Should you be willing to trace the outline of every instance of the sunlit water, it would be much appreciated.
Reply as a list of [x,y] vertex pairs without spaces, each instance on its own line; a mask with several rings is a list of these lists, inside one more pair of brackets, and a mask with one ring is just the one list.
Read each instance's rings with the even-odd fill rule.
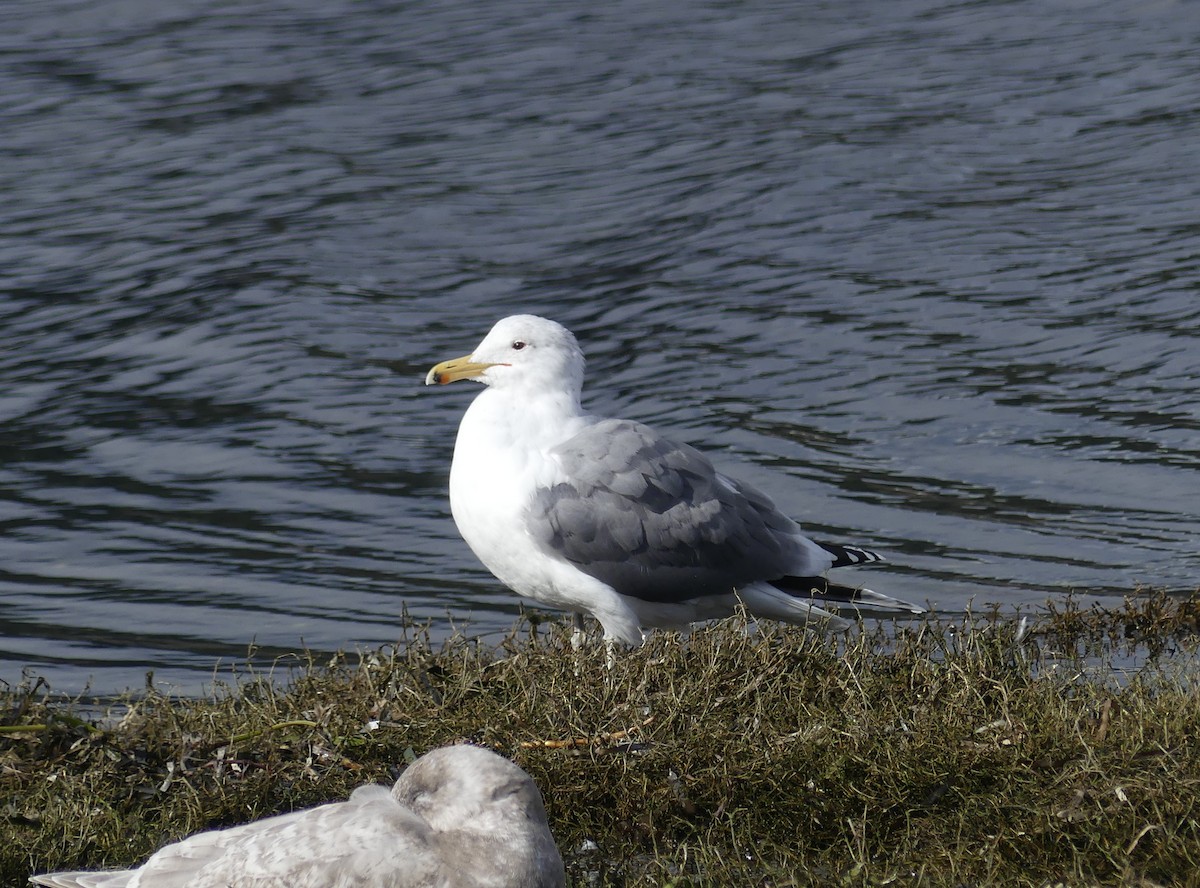
[[444,494],[455,429],[474,387],[423,388],[419,381],[431,363],[469,351],[496,318],[520,310],[548,314],[576,330],[590,359],[590,407],[647,421],[708,451],[723,468],[764,488],[818,536],[877,547],[892,563],[856,577],[887,593],[958,613],[972,601],[1028,607],[1071,589],[1105,599],[1145,584],[1194,589],[1200,572],[1200,175],[1200,5],[1181,3],[653,3],[449,2],[49,0],[6,7],[0,39],[0,419],[3,436],[0,565],[0,678],[15,683],[26,666],[61,690],[137,688],[147,672],[187,692],[247,653],[370,647],[396,640],[400,613],[493,637],[511,626],[519,603],[484,572],[457,536]]

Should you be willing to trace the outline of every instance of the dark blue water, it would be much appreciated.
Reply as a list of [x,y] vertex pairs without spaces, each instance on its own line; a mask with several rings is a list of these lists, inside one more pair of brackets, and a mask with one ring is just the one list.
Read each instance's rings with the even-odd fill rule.
[[870,573],[872,587],[953,613],[989,600],[1027,607],[1071,591],[1111,600],[1142,584],[1194,590],[1200,578],[1200,214],[1200,5],[1108,2],[668,3],[436,2],[47,0],[6,6],[0,50],[0,679],[15,683],[26,666],[61,690],[137,688],[146,673],[191,692],[247,655],[367,647],[397,640],[401,612],[493,638],[512,624],[518,603],[476,564],[452,525],[444,492],[455,428],[473,388],[426,389],[418,383],[431,363],[469,351],[498,316],[534,310],[573,327],[589,354],[591,407],[645,420],[708,450],[722,467],[764,488],[816,534],[885,550],[893,564]]

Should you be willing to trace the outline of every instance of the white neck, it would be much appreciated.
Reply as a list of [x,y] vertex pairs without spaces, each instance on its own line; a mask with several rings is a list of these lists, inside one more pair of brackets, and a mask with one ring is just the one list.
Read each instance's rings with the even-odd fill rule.
[[533,398],[524,397],[520,391],[488,388],[477,396],[464,415],[459,432],[460,441],[465,433],[478,441],[501,441],[518,443],[529,449],[545,451],[577,433],[590,419],[582,410],[578,392],[568,391],[544,392]]

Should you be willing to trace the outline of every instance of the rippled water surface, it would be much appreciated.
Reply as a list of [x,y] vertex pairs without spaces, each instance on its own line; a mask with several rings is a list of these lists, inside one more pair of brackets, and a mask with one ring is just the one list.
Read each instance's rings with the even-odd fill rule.
[[952,612],[989,600],[1027,606],[1069,591],[1117,597],[1140,583],[1191,590],[1200,576],[1200,175],[1200,4],[1115,2],[660,3],[451,2],[48,0],[7,8],[0,43],[0,443],[0,678],[14,683],[27,666],[62,690],[137,688],[147,672],[189,691],[247,653],[368,647],[396,640],[402,609],[448,632],[453,620],[492,637],[511,625],[519,604],[478,565],[455,532],[444,493],[455,428],[474,387],[426,388],[418,384],[431,363],[469,351],[496,318],[520,310],[548,314],[576,330],[590,359],[589,406],[644,420],[709,451],[723,468],[763,487],[816,534],[882,549],[893,563],[870,573],[873,588]]

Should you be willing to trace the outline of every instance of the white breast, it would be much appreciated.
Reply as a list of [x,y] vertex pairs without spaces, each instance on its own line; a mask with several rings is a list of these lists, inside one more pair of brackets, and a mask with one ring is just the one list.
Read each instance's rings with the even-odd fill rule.
[[560,423],[554,427],[554,435],[547,435],[537,417],[517,409],[499,393],[488,389],[479,395],[467,410],[459,429],[450,476],[450,504],[459,531],[478,558],[502,582],[520,594],[547,601],[553,594],[554,579],[546,558],[529,534],[514,532],[524,526],[536,488],[554,483],[558,463],[547,452],[565,434]]

